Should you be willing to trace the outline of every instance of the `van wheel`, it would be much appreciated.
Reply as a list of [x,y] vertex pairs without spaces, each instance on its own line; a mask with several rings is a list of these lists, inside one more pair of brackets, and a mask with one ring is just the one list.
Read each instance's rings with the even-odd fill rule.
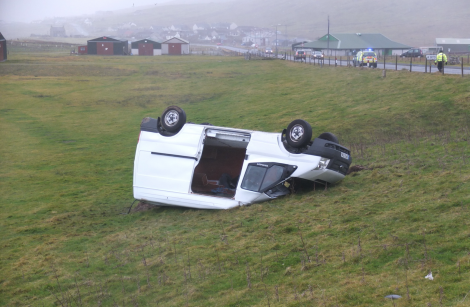
[[326,133],[319,134],[321,135],[317,138],[333,142],[339,144],[339,141],[335,134],[328,132],[324,132]]
[[300,119],[298,119],[291,122],[287,127],[286,140],[289,145],[295,148],[299,148],[305,146],[310,142],[312,135],[312,129],[309,123]]
[[176,106],[171,106],[167,108],[166,108],[164,112],[162,114],[162,125],[163,127],[166,131],[175,133],[179,131],[184,125],[186,122],[186,115],[183,109],[180,108]]

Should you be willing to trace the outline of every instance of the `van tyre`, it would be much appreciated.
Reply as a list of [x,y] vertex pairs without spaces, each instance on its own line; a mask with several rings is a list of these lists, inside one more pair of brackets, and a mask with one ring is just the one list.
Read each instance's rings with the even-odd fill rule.
[[162,126],[165,130],[169,132],[176,133],[181,130],[181,129],[184,125],[186,122],[186,115],[183,109],[180,108],[176,106],[171,106],[167,108],[166,108],[164,112],[162,114]]
[[298,119],[293,121],[288,125],[286,133],[286,141],[291,147],[298,148],[306,146],[310,141],[312,137],[312,129],[309,123],[304,120]]
[[339,141],[335,134],[328,132],[327,132],[320,134],[320,136],[318,138],[329,141],[339,144]]

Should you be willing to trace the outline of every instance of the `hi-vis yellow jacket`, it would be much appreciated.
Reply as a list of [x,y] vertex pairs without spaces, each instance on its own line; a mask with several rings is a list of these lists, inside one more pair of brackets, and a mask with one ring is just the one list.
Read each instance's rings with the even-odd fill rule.
[[438,53],[436,57],[435,63],[440,62],[447,62],[447,56],[443,53]]

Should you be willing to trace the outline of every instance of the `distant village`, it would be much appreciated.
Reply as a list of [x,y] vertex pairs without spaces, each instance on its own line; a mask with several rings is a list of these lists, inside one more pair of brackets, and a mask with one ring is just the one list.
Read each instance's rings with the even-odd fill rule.
[[288,39],[283,31],[285,27],[273,28],[263,28],[252,26],[240,26],[233,22],[229,23],[220,22],[211,24],[203,22],[187,25],[176,24],[166,25],[154,25],[146,27],[139,26],[133,22],[129,22],[101,29],[94,27],[91,19],[87,18],[78,23],[71,23],[64,21],[64,25],[59,26],[55,25],[50,26],[49,34],[31,34],[31,37],[71,37],[82,38],[102,35],[106,35],[117,39],[133,41],[147,38],[152,40],[161,42],[174,37],[180,38],[192,43],[218,43],[228,45],[253,44],[260,46],[268,46],[275,45],[277,40],[277,45],[282,46],[287,46],[300,41],[306,41],[306,39],[296,37]]
[[[307,38],[299,37],[291,32],[287,35],[288,26],[280,25],[268,27],[259,27],[247,25],[239,25],[234,22],[218,22],[214,23],[202,22],[191,24],[145,25],[130,21],[112,24],[113,11],[102,11],[97,13],[92,17],[56,18],[33,22],[41,26],[42,31],[47,27],[49,33],[33,33],[30,37],[46,38],[50,37],[59,38],[83,38],[87,45],[78,46],[78,54],[127,55],[164,55],[191,54],[190,44],[208,45],[241,46],[252,47],[268,51],[273,46],[285,47],[294,51],[299,50],[319,51],[328,55],[354,55],[360,50],[376,50],[379,55],[405,55],[404,51],[414,47],[421,55],[434,54],[440,49],[450,54],[468,54],[470,50],[470,39],[440,38],[435,38],[435,43],[424,46],[412,46],[391,40],[379,33],[357,33],[353,32],[349,33],[327,33],[313,41]],[[145,12],[137,9],[133,14],[137,21]]]

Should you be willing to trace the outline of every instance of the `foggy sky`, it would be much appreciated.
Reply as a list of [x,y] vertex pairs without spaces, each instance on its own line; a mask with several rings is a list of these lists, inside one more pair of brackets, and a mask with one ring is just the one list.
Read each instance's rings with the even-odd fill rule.
[[0,0],[0,20],[5,21],[13,21],[30,22],[34,20],[41,20],[50,17],[56,17],[79,16],[85,14],[92,14],[97,11],[116,10],[141,6],[160,4],[171,0]]

